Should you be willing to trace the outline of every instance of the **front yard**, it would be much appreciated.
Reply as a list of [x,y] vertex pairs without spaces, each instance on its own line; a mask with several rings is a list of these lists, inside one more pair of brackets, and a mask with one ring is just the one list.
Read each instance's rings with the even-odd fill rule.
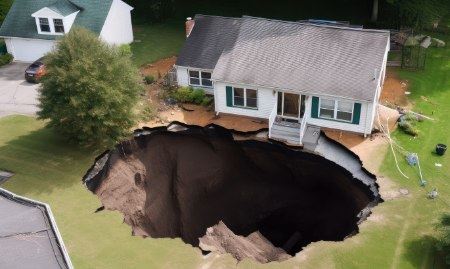
[[[385,159],[378,172],[381,188],[390,191],[406,188],[410,191],[408,195],[389,200],[375,208],[372,216],[361,225],[359,234],[342,242],[319,242],[311,245],[297,256],[285,262],[263,265],[247,260],[239,264],[239,268],[423,268],[445,268],[433,249],[434,226],[443,212],[448,211],[450,203],[450,151],[443,157],[438,157],[432,153],[436,143],[450,144],[450,116],[450,46],[443,49],[431,49],[428,56],[426,70],[420,72],[398,71],[400,78],[409,81],[410,100],[414,110],[431,116],[436,120],[419,123],[420,135],[416,140],[396,130],[393,136],[405,149],[419,154],[424,175],[429,184],[424,188],[419,186],[418,171],[405,164],[404,158],[400,156],[400,165],[410,178],[405,180],[396,170],[392,154],[384,147],[372,158],[381,158],[386,153]],[[43,122],[24,116],[11,116],[0,119],[0,169],[11,170],[17,174],[2,187],[19,194],[50,204],[75,268],[198,268],[203,266],[207,268],[222,268],[235,267],[235,261],[229,256],[202,256],[199,250],[185,244],[179,239],[144,239],[131,236],[131,228],[122,222],[120,213],[105,211],[93,213],[100,205],[99,200],[82,185],[81,178],[102,149],[95,151],[71,146],[44,126]],[[136,27],[135,39],[142,41],[132,45],[135,63],[139,66],[176,54],[184,39],[184,27],[182,21],[148,27]],[[438,188],[439,198],[434,200],[427,199],[427,192],[434,187]],[[442,163],[442,168],[436,167],[434,163]]]

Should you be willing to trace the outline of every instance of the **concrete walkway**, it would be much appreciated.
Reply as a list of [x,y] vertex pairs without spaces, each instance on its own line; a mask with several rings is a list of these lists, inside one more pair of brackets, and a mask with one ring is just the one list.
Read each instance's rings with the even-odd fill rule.
[[37,106],[38,102],[38,85],[29,83],[24,80],[24,71],[30,65],[26,63],[13,63],[0,68],[0,117],[14,114],[35,115],[38,110]]

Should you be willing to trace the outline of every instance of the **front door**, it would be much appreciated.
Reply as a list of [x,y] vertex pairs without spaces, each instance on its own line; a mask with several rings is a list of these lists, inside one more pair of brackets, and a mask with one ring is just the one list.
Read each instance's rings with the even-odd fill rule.
[[278,94],[278,98],[277,113],[284,121],[295,122],[300,122],[300,120],[303,116],[305,109],[305,99],[306,99],[304,95],[295,94],[291,93],[283,92],[279,91]]

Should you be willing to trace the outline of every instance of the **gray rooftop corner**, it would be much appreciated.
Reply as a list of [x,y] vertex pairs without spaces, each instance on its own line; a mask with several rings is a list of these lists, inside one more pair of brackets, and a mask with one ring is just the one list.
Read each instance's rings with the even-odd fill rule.
[[12,5],[3,23],[0,27],[0,36],[5,37],[15,37],[53,40],[59,37],[58,35],[47,35],[39,34],[36,30],[36,24],[35,20],[31,15],[41,9],[47,7],[64,16],[79,11],[73,25],[83,27],[95,33],[100,34],[112,4],[113,0],[14,0]]
[[0,188],[0,268],[9,268],[32,269],[36,268],[57,269],[63,268],[71,269],[73,267],[57,227],[50,208],[48,205],[19,196]]
[[227,18],[216,16],[196,15],[194,28],[180,53],[177,65],[189,67],[214,70],[212,77],[215,81],[253,85],[261,87],[283,89],[322,95],[337,96],[364,101],[373,101],[377,88],[387,48],[389,48],[389,31],[366,29],[342,26],[323,25],[301,22],[293,22],[244,16],[240,18]]

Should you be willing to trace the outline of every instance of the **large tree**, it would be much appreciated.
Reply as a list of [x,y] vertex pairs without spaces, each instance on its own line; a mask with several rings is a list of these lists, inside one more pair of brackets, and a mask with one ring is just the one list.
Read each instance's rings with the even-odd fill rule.
[[69,139],[84,144],[102,144],[109,145],[126,136],[136,123],[135,106],[142,91],[138,71],[131,61],[131,55],[118,47],[108,45],[97,38],[97,36],[85,29],[74,28],[58,42],[55,50],[47,54],[44,61],[46,65],[46,74],[42,79],[39,110],[38,115],[40,119],[49,119],[49,125]]
[[12,3],[12,0],[0,0],[0,25],[1,25],[9,10]]
[[[450,0],[386,0],[388,3],[393,5],[398,11],[398,19],[401,26],[406,26],[410,27],[417,28],[431,27],[433,23],[439,22],[440,19],[449,13],[450,5]],[[374,0],[373,14],[377,13],[374,8],[378,8],[378,3],[376,6],[375,4],[378,0]]]
[[440,223],[438,227],[440,233],[440,237],[438,238],[437,245],[438,250],[442,252],[442,254],[444,254],[445,263],[450,266],[450,213],[447,213],[442,216]]

